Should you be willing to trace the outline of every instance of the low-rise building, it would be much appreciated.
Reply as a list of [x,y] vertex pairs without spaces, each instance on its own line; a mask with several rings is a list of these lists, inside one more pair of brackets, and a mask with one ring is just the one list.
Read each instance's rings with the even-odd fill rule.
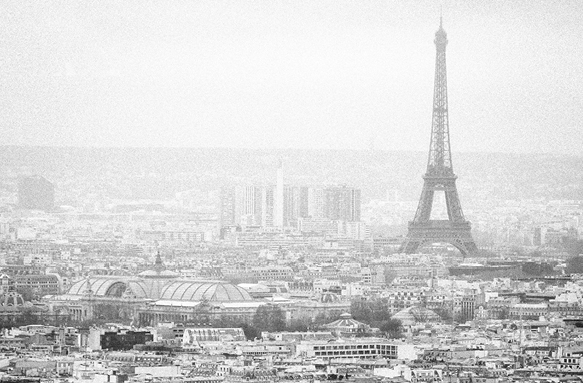
[[343,358],[375,358],[382,357],[387,359],[414,360],[417,356],[414,345],[394,342],[387,339],[377,338],[351,338],[349,339],[340,339],[328,342],[324,341],[306,341],[302,342],[296,346],[296,355],[309,358],[311,357],[324,359],[325,360]]

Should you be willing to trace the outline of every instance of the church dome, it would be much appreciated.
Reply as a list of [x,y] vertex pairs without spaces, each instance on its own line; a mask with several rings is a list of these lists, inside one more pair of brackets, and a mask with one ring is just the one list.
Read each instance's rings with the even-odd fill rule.
[[221,282],[203,282],[181,281],[174,281],[167,284],[162,290],[160,297],[161,300],[201,301],[219,302],[242,301],[250,301],[253,299],[246,290],[238,286],[229,283]]

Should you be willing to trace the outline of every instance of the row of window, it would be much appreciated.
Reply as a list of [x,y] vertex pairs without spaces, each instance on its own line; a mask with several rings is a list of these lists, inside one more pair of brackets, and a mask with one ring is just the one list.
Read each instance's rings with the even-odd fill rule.
[[377,345],[358,345],[353,344],[349,345],[336,345],[318,346],[314,346],[314,350],[358,350],[375,349],[395,351],[397,350],[397,346],[393,345],[375,344]]
[[369,355],[377,355],[392,356],[396,356],[396,352],[393,351],[381,350],[378,351],[374,349],[372,350],[365,350],[333,351],[315,351],[315,356],[346,356]]
[[573,359],[575,358],[562,358],[562,363],[579,363],[579,359],[577,358]]

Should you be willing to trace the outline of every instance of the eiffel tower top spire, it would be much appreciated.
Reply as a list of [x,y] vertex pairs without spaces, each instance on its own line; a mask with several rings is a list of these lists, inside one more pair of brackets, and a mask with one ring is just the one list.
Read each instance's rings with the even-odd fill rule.
[[447,34],[443,28],[443,24],[442,17],[440,17],[440,25],[435,35],[435,41],[434,41],[439,51],[441,49],[445,50],[445,46],[447,45]]
[[434,89],[432,127],[428,163],[426,177],[436,176],[440,177],[445,176],[454,176],[451,158],[449,135],[448,101],[447,94],[446,47],[448,42],[446,33],[443,28],[442,17],[440,17],[440,24],[439,28],[435,34],[436,56]]

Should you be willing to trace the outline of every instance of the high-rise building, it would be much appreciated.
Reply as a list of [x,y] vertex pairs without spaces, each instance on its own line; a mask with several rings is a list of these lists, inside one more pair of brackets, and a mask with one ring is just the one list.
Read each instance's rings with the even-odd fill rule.
[[233,226],[237,224],[235,217],[235,207],[236,203],[235,192],[235,188],[231,187],[222,187],[220,195],[220,206],[219,225],[221,229],[228,226]]
[[287,185],[284,188],[283,201],[284,199],[283,222],[284,227],[297,226],[297,220],[299,216],[300,212],[300,189],[301,188]]
[[290,186],[284,186],[284,222],[285,226],[292,226],[297,227],[299,217],[300,218],[324,218],[323,207],[323,197],[324,193],[322,188]]
[[281,167],[278,171],[278,185],[272,186],[240,186],[221,189],[220,218],[221,228],[235,225],[248,226],[277,227],[298,227],[300,217],[319,220],[356,222],[360,220],[360,190],[344,186],[328,188],[284,185]]
[[325,218],[324,210],[325,200],[325,195],[324,188],[320,187],[310,187],[308,190],[308,217],[317,218]]
[[274,194],[275,188],[272,186],[266,186],[262,188],[262,195],[261,212],[262,216],[261,221],[261,225],[265,227],[274,227]]
[[300,187],[299,190],[299,212],[298,216],[304,218],[308,217],[310,216],[309,207],[309,192],[310,188],[308,187]]
[[41,210],[50,210],[54,208],[55,196],[54,185],[43,177],[41,176],[33,176],[21,179],[18,186],[18,203],[21,208]]
[[274,186],[253,186],[247,185],[245,186],[222,187],[220,197],[220,228],[239,225],[246,226],[255,226],[272,227],[274,224]]
[[344,185],[344,186],[326,188],[324,192],[325,201],[324,208],[324,213],[325,217],[332,220],[347,221],[360,221],[361,209],[361,193],[360,189],[348,187]]
[[239,186],[235,188],[235,219],[236,223],[246,226],[256,226],[261,225],[262,213],[262,189],[255,186]]
[[277,171],[277,175],[275,192],[274,199],[274,226],[279,227],[284,227],[284,203],[285,205],[284,196],[284,182],[283,167],[283,163],[280,159],[279,165]]

